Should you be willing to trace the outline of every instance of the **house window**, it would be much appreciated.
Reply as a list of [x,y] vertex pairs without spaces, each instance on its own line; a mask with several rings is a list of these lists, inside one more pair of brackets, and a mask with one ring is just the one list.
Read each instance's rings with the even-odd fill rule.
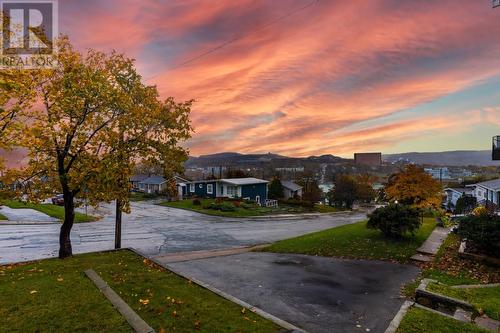
[[213,194],[213,185],[211,184],[207,184],[207,194]]
[[190,184],[190,192],[195,192],[195,184]]
[[234,186],[228,186],[227,189],[227,194],[229,197],[233,197],[237,196],[237,188]]

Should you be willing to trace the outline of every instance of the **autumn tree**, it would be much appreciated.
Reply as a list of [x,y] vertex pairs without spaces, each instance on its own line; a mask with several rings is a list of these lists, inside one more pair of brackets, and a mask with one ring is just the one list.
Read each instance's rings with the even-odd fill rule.
[[402,169],[401,171],[390,176],[388,183],[385,189],[386,196],[388,200],[393,202],[397,201],[402,204],[410,205],[416,208],[435,208],[439,207],[442,201],[442,188],[440,183],[432,178],[432,176],[425,172],[424,169],[415,165],[409,165]]
[[309,173],[305,173],[301,178],[295,182],[302,187],[302,199],[309,202],[313,204],[318,202],[322,199],[323,193],[319,186],[318,182],[313,175]]
[[178,144],[190,137],[191,129],[189,115],[192,102],[176,103],[172,97],[161,102],[156,88],[142,84],[140,75],[136,72],[133,61],[117,53],[106,54],[90,50],[84,55],[74,50],[68,40],[64,38],[59,43],[58,64],[56,68],[41,71],[36,83],[35,90],[41,106],[24,111],[29,120],[23,130],[22,145],[29,150],[29,164],[23,172],[27,188],[26,194],[31,201],[62,192],[64,199],[65,218],[60,231],[60,244],[59,257],[64,258],[72,255],[70,235],[75,215],[75,198],[85,198],[90,204],[95,205],[115,199],[119,201],[118,210],[129,211],[129,190],[128,179],[132,173],[135,164],[144,161],[161,165],[166,175],[180,170],[181,164],[187,157],[187,152]]
[[336,177],[335,182],[335,187],[331,189],[327,195],[330,204],[340,207],[344,207],[351,209],[355,201],[370,202],[374,200],[376,196],[376,193],[373,188],[374,177],[367,175],[352,176],[354,175],[341,174]]
[[274,177],[269,184],[268,191],[268,197],[271,199],[276,199],[276,200],[285,198],[284,197],[284,188],[279,177]]

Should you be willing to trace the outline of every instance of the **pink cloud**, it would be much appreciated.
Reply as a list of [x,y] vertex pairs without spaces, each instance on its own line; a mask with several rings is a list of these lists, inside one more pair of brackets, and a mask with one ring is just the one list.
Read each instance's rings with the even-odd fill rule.
[[[199,1],[165,2],[149,0],[139,2],[129,1],[103,1],[88,11],[92,14],[91,25],[85,32],[77,27],[88,18],[78,14],[66,25],[77,44],[99,48],[116,48],[136,57],[140,69],[147,69],[148,82],[157,85],[162,95],[197,100],[191,116],[197,132],[189,145],[194,155],[224,150],[248,152],[272,151],[294,155],[356,151],[356,145],[368,140],[381,150],[395,145],[391,133],[400,140],[410,140],[424,131],[440,131],[447,127],[442,114],[424,118],[410,113],[405,121],[370,127],[362,131],[352,130],[352,126],[374,119],[381,119],[469,88],[500,74],[500,35],[492,32],[500,29],[499,11],[493,11],[486,3],[473,1],[406,2],[389,0],[363,2],[341,1],[320,1],[299,13],[265,28],[261,27],[295,8],[303,7],[308,1]],[[220,49],[181,67],[174,67],[235,37],[242,37]],[[498,110],[484,108],[480,119],[484,122],[498,121]],[[455,131],[465,130],[467,126],[457,119]],[[331,137],[338,131],[343,131],[341,136]]]

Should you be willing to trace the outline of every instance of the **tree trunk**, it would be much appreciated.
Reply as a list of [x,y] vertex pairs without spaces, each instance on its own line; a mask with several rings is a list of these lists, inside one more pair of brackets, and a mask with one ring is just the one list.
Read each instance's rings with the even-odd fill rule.
[[65,213],[64,220],[60,230],[60,234],[59,241],[60,245],[59,254],[59,258],[62,259],[66,258],[72,255],[72,249],[70,235],[71,230],[74,223],[75,214],[74,197],[70,191],[66,189],[67,190],[63,190],[64,204]]

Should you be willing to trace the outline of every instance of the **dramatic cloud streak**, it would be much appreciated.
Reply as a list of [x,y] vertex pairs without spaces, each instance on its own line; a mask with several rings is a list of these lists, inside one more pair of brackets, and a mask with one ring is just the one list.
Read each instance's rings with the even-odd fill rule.
[[[488,1],[405,1],[391,0],[369,1],[298,0],[264,1],[196,0],[182,1],[125,0],[85,1],[68,0],[62,3],[63,31],[69,34],[80,48],[116,49],[136,58],[140,69],[150,84],[156,84],[163,96],[173,96],[179,99],[196,98],[193,117],[196,134],[189,144],[194,155],[222,151],[261,152],[271,151],[291,155],[304,155],[330,153],[347,155],[355,151],[368,150],[390,151],[402,147],[411,149],[413,140],[438,133],[455,137],[471,130],[471,126],[496,125],[500,124],[500,97],[467,96],[473,105],[466,110],[449,98],[448,104],[433,108],[427,106],[448,96],[467,93],[479,84],[486,84],[500,75],[500,33],[500,10],[492,10]],[[179,65],[231,40],[234,41],[184,66]],[[429,139],[429,150],[448,148]],[[291,11],[295,14],[277,21]],[[485,148],[490,141],[485,137]],[[310,3],[306,9],[295,12]],[[460,139],[455,148],[460,149]]]

